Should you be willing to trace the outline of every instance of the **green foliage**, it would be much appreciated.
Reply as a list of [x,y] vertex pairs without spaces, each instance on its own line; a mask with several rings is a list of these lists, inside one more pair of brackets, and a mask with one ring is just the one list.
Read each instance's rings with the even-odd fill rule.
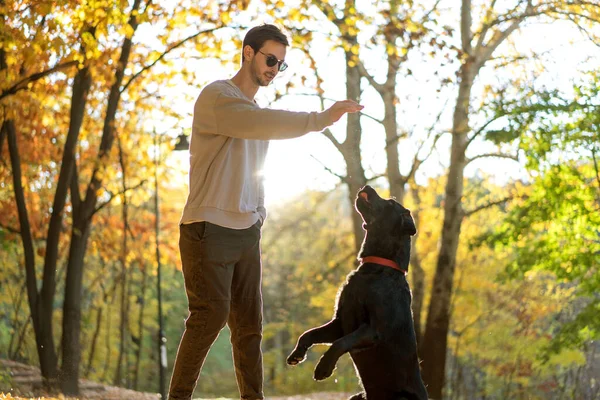
[[587,347],[588,343],[593,343],[600,335],[600,321],[598,321],[598,316],[600,312],[600,301],[594,298],[590,303],[584,306],[582,310],[577,310],[575,318],[560,326],[559,334],[550,342],[546,350],[543,354],[543,360],[548,361],[552,357],[570,349],[582,349]]
[[[598,163],[598,156],[600,141],[600,93],[597,86],[598,76],[592,73],[584,86],[575,86],[573,99],[561,100],[555,92],[547,93],[528,103],[528,120],[533,122],[527,125],[520,123],[520,114],[511,114],[507,117],[521,129],[520,147],[527,160],[527,166],[532,178],[530,183],[525,186],[520,200],[515,201],[499,226],[484,236],[483,240],[498,251],[512,249],[514,253],[501,277],[505,279],[522,279],[531,271],[549,271],[558,281],[576,289],[576,294],[584,299],[583,303],[572,305],[568,318],[563,318],[559,326],[555,326],[557,333],[547,347],[550,353],[557,353],[566,348],[581,348],[585,342],[599,338],[598,310],[600,299],[597,295],[600,279],[600,175]],[[547,99],[556,99],[552,102],[561,106],[553,106]],[[545,354],[544,359],[549,360],[550,354]]]

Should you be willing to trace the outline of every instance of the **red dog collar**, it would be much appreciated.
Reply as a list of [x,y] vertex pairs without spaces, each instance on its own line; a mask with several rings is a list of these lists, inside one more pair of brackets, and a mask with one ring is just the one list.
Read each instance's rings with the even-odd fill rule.
[[407,271],[402,268],[395,262],[391,260],[384,258],[373,256],[370,256],[360,259],[362,264],[368,263],[372,263],[381,265],[393,268],[394,269],[398,270],[404,273],[404,275],[407,275]]

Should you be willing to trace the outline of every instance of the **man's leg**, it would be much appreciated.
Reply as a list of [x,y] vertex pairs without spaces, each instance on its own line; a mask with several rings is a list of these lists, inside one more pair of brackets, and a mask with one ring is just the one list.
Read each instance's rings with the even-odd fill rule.
[[232,295],[231,310],[228,322],[231,332],[231,338],[235,368],[241,399],[263,399],[263,368],[261,348],[262,332],[262,301],[261,282],[262,272],[260,250],[260,227],[256,225],[249,228],[245,240],[247,245],[240,261],[236,264],[232,284]]
[[169,400],[186,400],[191,399],[203,364],[210,348],[228,319],[230,307],[230,291],[235,261],[241,255],[240,246],[235,244],[235,240],[228,240],[226,232],[220,227],[202,222],[180,226],[180,242],[179,240],[184,279],[189,306],[189,315],[185,323],[185,330],[178,349],[169,391]]

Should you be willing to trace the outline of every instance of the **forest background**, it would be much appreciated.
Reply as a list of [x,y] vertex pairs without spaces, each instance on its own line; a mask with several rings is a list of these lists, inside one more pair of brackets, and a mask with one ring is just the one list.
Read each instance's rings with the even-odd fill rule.
[[[187,310],[178,251],[178,223],[187,192],[187,150],[179,151],[182,135],[189,135],[194,100],[205,83],[232,76],[239,67],[241,40],[249,27],[270,22],[282,27],[292,42],[286,58],[291,67],[257,97],[261,106],[303,111],[322,110],[336,100],[351,98],[366,106],[361,114],[351,115],[329,129],[297,139],[272,143],[264,173],[269,216],[263,230],[265,391],[271,394],[299,394],[317,391],[358,392],[358,384],[349,357],[342,358],[333,377],[323,382],[312,381],[312,370],[324,347],[315,348],[301,367],[288,368],[284,361],[300,332],[330,320],[337,289],[357,263],[356,254],[363,236],[361,222],[351,204],[358,189],[368,183],[411,209],[419,231],[413,239],[409,279],[423,375],[432,399],[600,399],[600,292],[600,5],[586,0],[410,0],[344,1],[312,0],[162,1],[142,0],[34,1],[0,0],[0,356],[40,366],[47,387],[77,395],[81,377],[143,391],[165,392]],[[204,397],[237,395],[226,328],[211,350],[195,393]]]

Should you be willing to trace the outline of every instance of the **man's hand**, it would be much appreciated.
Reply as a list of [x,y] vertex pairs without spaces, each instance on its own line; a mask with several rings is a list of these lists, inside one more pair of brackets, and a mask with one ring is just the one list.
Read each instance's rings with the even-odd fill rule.
[[339,101],[335,103],[329,108],[324,112],[327,112],[332,122],[333,123],[337,122],[344,114],[349,113],[354,113],[361,110],[365,107],[351,100],[345,100],[343,101]]

